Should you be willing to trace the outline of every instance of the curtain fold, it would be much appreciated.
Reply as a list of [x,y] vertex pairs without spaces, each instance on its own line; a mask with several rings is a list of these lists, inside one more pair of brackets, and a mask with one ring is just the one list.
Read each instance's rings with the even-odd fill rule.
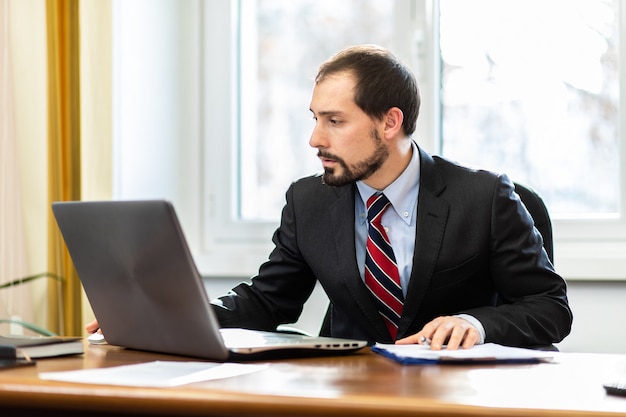
[[[0,203],[0,284],[11,281],[27,274],[26,249],[25,233],[22,212],[22,201],[20,189],[19,160],[14,115],[14,88],[11,34],[10,5],[10,0],[0,0]],[[15,286],[3,289],[0,293],[0,318],[5,319],[10,318],[29,321],[33,319],[30,289],[23,286]],[[2,333],[19,333],[10,328],[2,329]]]
[[[80,99],[79,34],[79,0],[46,0],[46,20],[48,63],[48,189],[49,203],[57,201],[81,200],[81,165]],[[81,285],[51,211],[49,209],[48,234],[48,270],[66,278],[63,284],[50,283],[48,293],[48,329],[60,335],[82,335],[81,304]]]

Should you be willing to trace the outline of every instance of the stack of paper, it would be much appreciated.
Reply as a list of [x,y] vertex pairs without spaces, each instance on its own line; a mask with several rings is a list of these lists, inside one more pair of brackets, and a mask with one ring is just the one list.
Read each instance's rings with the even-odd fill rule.
[[413,344],[409,345],[385,344],[376,344],[372,347],[373,351],[404,364],[463,363],[471,364],[482,363],[537,363],[551,360],[555,356],[555,352],[503,346],[491,343],[486,343],[467,349],[449,350],[445,349],[439,350],[431,350],[430,346]]

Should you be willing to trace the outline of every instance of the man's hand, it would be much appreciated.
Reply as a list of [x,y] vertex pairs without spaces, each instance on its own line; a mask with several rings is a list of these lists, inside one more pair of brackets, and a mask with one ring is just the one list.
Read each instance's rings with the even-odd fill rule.
[[88,323],[85,327],[86,332],[90,334],[97,333],[95,332],[99,331],[99,325],[97,321],[98,320],[93,320],[92,322]]
[[463,318],[452,316],[442,316],[437,318],[426,324],[420,332],[402,339],[396,341],[396,344],[425,344],[424,338],[430,341],[431,350],[441,350],[444,345],[450,350],[455,350],[461,347],[465,349],[470,348],[480,341],[480,333],[472,324]]

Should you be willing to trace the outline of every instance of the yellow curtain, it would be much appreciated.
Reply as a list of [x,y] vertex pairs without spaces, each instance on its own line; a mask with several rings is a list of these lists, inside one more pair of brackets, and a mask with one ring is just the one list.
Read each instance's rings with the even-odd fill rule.
[[[46,21],[48,61],[48,188],[49,202],[75,200],[80,200],[81,180],[80,158],[81,150],[80,119],[79,31],[79,0],[46,0]],[[78,278],[51,211],[49,211],[48,232],[48,262],[50,271],[65,277],[65,282],[61,284],[51,283],[48,292],[48,329],[58,334],[67,335],[82,335],[81,304],[81,286]]]
[[[0,93],[0,152],[0,284],[11,281],[16,278],[26,276],[28,271],[26,252],[26,242],[23,218],[23,211],[20,184],[20,167],[18,139],[15,118],[15,80],[13,76],[15,61],[13,54],[15,46],[12,37],[15,23],[11,19],[11,4],[9,0],[0,0]],[[10,318],[31,321],[33,317],[30,291],[22,286],[14,286],[0,291],[0,318]],[[11,326],[3,325],[2,334],[12,333]]]

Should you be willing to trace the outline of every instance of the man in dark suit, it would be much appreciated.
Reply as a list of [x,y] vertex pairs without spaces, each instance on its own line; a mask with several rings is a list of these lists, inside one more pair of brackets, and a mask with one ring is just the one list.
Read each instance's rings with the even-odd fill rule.
[[[505,175],[469,169],[424,152],[413,140],[420,103],[419,92],[413,74],[387,51],[373,46],[358,46],[342,51],[321,66],[315,82],[310,109],[316,122],[309,144],[317,150],[324,169],[323,175],[300,179],[288,189],[280,226],[273,236],[275,248],[250,283],[243,283],[213,302],[221,326],[273,330],[279,325],[296,322],[304,305],[319,280],[330,300],[330,335],[378,342],[419,343],[430,341],[432,349],[468,347],[485,342],[516,346],[548,345],[561,341],[570,331],[572,319],[564,280],[555,272],[532,219]],[[393,251],[395,296],[400,311],[383,311],[371,287],[372,266],[364,266],[371,257],[367,205],[371,194],[384,194],[391,204],[382,214],[382,226]],[[97,331],[97,321],[86,326],[89,332]]]
[[[323,174],[295,181],[287,192],[281,222],[273,237],[275,248],[250,283],[242,283],[226,295],[214,301],[221,326],[273,330],[280,324],[295,322],[318,280],[330,299],[330,335],[378,342],[423,343],[429,340],[433,349],[470,347],[478,343],[491,342],[516,346],[548,345],[560,341],[569,333],[572,321],[564,280],[555,272],[531,218],[506,175],[469,169],[424,152],[413,140],[420,103],[419,92],[413,74],[387,51],[374,46],[359,46],[343,50],[321,66],[315,82],[310,109],[316,122],[309,144],[317,150],[324,169]],[[367,201],[370,195],[383,192],[393,207],[383,212],[382,224],[389,236],[399,274],[402,309],[391,333],[366,282]]]

